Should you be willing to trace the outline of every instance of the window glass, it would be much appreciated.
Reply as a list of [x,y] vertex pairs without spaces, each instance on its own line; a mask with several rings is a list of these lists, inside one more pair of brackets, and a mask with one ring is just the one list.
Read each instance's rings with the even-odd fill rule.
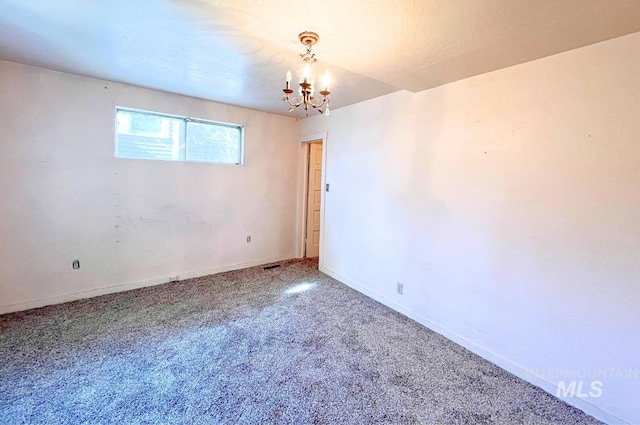
[[122,108],[116,108],[116,156],[122,158],[128,158],[185,161],[204,162],[230,164],[242,164],[243,154],[243,126],[204,120]]

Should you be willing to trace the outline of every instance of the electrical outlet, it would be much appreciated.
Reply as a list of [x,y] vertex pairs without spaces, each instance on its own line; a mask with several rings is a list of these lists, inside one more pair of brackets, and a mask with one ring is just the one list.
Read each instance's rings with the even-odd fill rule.
[[79,259],[78,261],[77,259],[72,262],[72,268],[75,270],[79,269],[80,267]]
[[397,288],[396,290],[398,294],[402,295],[403,293],[403,283],[399,282],[397,282]]
[[247,236],[247,243],[250,243],[251,241],[251,236]]

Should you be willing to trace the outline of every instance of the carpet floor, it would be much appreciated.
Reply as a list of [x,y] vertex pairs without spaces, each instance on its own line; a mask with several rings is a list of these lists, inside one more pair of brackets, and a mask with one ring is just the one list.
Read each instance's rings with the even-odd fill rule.
[[257,267],[0,316],[0,424],[276,424],[596,424],[600,422],[420,325],[319,272],[314,260],[290,260],[271,270]]

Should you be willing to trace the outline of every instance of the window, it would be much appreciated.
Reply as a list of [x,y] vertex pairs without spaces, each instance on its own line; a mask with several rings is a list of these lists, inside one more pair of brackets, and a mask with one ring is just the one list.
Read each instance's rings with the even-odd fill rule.
[[243,158],[243,142],[244,130],[243,126],[198,119],[123,108],[116,108],[116,157],[127,158],[184,161],[230,164],[242,164]]

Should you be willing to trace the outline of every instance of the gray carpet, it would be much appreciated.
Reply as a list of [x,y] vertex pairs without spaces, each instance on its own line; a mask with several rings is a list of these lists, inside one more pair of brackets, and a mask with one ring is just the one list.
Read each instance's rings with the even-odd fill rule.
[[258,267],[0,316],[0,424],[140,424],[144,423],[225,424],[285,423],[298,424],[464,424],[468,423],[595,424],[600,422],[397,313],[318,272],[313,260],[290,260],[271,270]]

